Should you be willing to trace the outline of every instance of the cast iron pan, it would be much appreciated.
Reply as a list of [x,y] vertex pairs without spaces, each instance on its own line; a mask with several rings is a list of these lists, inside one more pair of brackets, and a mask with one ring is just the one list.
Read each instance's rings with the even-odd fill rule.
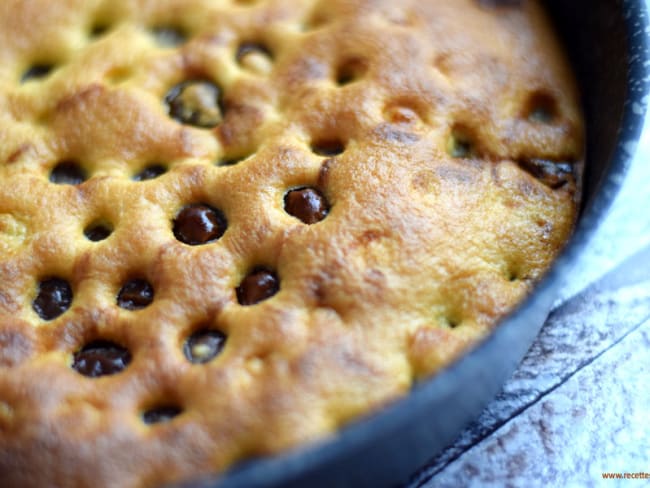
[[406,482],[410,474],[450,443],[465,425],[476,417],[516,367],[538,333],[551,307],[559,282],[571,272],[573,263],[604,216],[628,169],[644,120],[649,71],[646,64],[649,59],[647,34],[648,22],[645,0],[548,0],[546,4],[568,51],[581,87],[587,127],[587,166],[583,212],[575,235],[563,254],[533,294],[478,347],[432,379],[415,386],[411,394],[382,411],[349,426],[333,438],[313,446],[272,458],[252,460],[237,466],[220,478],[207,479],[186,485],[197,488],[332,487],[389,486]]

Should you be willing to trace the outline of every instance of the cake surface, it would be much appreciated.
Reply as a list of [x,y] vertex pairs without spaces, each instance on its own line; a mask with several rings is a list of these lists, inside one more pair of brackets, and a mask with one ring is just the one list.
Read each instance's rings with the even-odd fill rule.
[[0,470],[3,486],[95,486],[150,487],[220,472],[244,459],[277,453],[331,435],[349,422],[408,393],[414,383],[439,371],[480,340],[532,290],[567,241],[577,216],[584,130],[573,77],[542,8],[535,1],[391,0],[5,0],[0,3]]

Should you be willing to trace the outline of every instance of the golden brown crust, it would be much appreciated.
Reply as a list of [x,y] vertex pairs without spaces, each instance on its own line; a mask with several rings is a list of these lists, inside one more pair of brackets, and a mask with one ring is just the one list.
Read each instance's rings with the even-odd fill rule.
[[[413,381],[438,371],[486,334],[528,292],[554,259],[573,229],[578,197],[576,178],[582,155],[582,124],[573,79],[539,5],[531,0],[504,6],[474,0],[352,1],[273,0],[250,2],[195,0],[6,0],[0,3],[0,464],[4,486],[152,486],[220,470],[243,458],[277,452],[330,434],[350,420],[407,392]],[[217,84],[221,98],[201,127],[175,120],[168,114],[171,88],[192,80]],[[184,245],[173,225],[182,208],[200,204],[224,213],[226,232],[205,245]],[[93,379],[71,368],[76,353],[97,339],[121,345],[133,358],[124,371]],[[69,309],[47,321],[36,312],[39,284],[52,277],[68,282],[73,296]],[[224,351],[208,363],[192,365],[182,350],[189,335],[206,327],[226,335]],[[255,305],[240,305],[236,291],[247,274],[257,268],[276,272],[280,291]],[[287,190],[312,186],[322,208],[317,223],[307,224],[284,209]],[[153,303],[137,311],[119,307],[115,300],[126,282],[144,279],[154,289]],[[177,406],[181,413],[166,423],[143,424],[142,412],[158,406]],[[50,182],[62,162],[76,164],[87,181],[77,184]],[[168,171],[153,180],[134,181],[132,177],[156,162]],[[111,236],[95,242],[83,236],[92,225],[106,226]],[[21,82],[21,76],[36,66],[54,68],[47,76]],[[210,91],[186,96],[198,107],[208,102]]]

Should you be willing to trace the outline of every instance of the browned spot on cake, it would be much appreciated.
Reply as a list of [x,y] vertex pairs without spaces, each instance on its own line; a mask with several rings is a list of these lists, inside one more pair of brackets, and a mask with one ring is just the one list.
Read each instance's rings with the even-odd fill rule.
[[326,188],[328,184],[329,180],[329,176],[332,168],[335,162],[335,158],[329,158],[325,159],[321,165],[318,176],[318,187],[322,188]]
[[377,136],[384,140],[392,143],[405,144],[410,145],[415,143],[420,140],[420,136],[414,133],[398,129],[392,124],[385,123],[378,126],[374,131]]
[[115,319],[115,315],[102,310],[94,309],[92,311],[85,310],[76,315],[74,320],[66,321],[61,327],[45,329],[42,334],[42,344],[45,349],[51,349],[72,350],[80,344],[91,340],[97,335],[99,326],[106,323],[113,323]]
[[99,97],[102,93],[106,92],[106,88],[102,85],[98,83],[92,83],[86,87],[63,98],[58,102],[55,108],[55,112],[64,112],[75,109],[77,107],[82,106],[91,100]]
[[381,270],[374,268],[372,268],[367,270],[364,274],[364,279],[368,284],[381,292],[381,290],[386,288],[387,283],[385,274]]
[[317,270],[319,271],[310,277],[308,283],[308,291],[316,303],[320,307],[327,307],[331,306],[330,302],[328,299],[330,286],[334,279],[331,270]]
[[439,178],[435,171],[426,169],[428,170],[419,170],[411,179],[411,184],[413,188],[419,191],[428,193],[436,191],[440,185]]
[[361,246],[366,247],[373,242],[385,238],[390,238],[391,234],[389,231],[381,229],[370,229],[363,232],[357,239],[357,244]]
[[33,353],[34,349],[33,339],[31,336],[32,329],[28,323],[15,319],[10,319],[6,317],[1,319],[6,326],[0,332],[0,367],[12,367],[16,366],[26,359]]
[[297,59],[291,64],[289,69],[286,73],[286,82],[289,88],[294,88],[311,80],[323,79],[327,77],[328,69],[327,65],[318,58],[309,56]]
[[436,174],[442,181],[443,179],[452,183],[464,185],[470,185],[476,183],[477,177],[478,175],[470,169],[464,166],[440,166],[434,169]]
[[384,115],[388,122],[393,124],[408,125],[414,125],[420,118],[416,110],[407,102],[395,102],[384,109]]
[[33,149],[33,145],[29,143],[24,143],[17,148],[14,152],[10,154],[6,161],[7,164],[12,164],[19,160],[24,154]]
[[238,145],[247,145],[248,141],[253,139],[255,130],[264,121],[264,113],[259,109],[250,105],[227,100],[224,102],[225,108],[225,116],[224,120],[215,130],[220,141],[224,147],[230,147]]

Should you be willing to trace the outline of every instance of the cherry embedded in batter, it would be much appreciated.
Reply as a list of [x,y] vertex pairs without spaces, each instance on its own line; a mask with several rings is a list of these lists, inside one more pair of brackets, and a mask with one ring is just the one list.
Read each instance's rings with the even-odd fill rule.
[[324,139],[313,142],[311,147],[312,151],[316,154],[322,156],[335,156],[340,154],[344,152],[345,148],[344,144],[341,140],[337,139]]
[[573,172],[573,165],[567,162],[556,162],[538,158],[528,158],[519,161],[519,166],[543,183],[549,187],[556,190],[561,188],[571,181],[575,179]]
[[58,164],[53,169],[50,174],[49,180],[54,183],[61,184],[77,185],[82,183],[88,178],[85,172],[77,162],[73,161],[64,161]]
[[154,289],[147,281],[140,279],[135,279],[126,283],[119,292],[117,298],[117,304],[122,308],[129,310],[138,310],[146,307],[152,303],[154,296]]
[[110,341],[98,340],[88,344],[74,354],[72,368],[84,376],[93,377],[116,374],[125,369],[131,360],[131,356],[128,350],[121,346]]
[[87,239],[94,242],[98,242],[104,240],[110,236],[112,232],[110,226],[103,224],[98,224],[87,227],[84,231],[84,234]]
[[198,204],[185,207],[179,213],[175,219],[173,225],[173,233],[178,240],[189,245],[198,245],[207,243],[220,238],[224,233],[227,227],[227,222],[223,213],[219,210],[204,204]]
[[208,362],[219,354],[225,345],[226,337],[221,331],[204,329],[193,333],[186,341],[183,347],[183,351],[187,359],[194,364],[202,364]]
[[167,172],[167,168],[165,166],[158,164],[148,166],[141,171],[133,176],[133,181],[144,181],[153,179]]
[[253,305],[267,299],[276,294],[279,290],[279,280],[275,272],[267,268],[262,267],[258,267],[245,277],[236,289],[236,293],[239,304],[244,305]]
[[169,421],[181,413],[183,411],[179,407],[171,405],[164,406],[158,407],[148,410],[143,413],[143,421],[147,424],[151,424]]
[[307,187],[292,190],[287,193],[284,198],[284,207],[286,212],[307,224],[314,224],[324,219],[329,212],[329,205],[326,198],[318,190]]
[[34,311],[44,320],[52,320],[64,313],[70,307],[73,297],[72,289],[66,280],[58,278],[50,278],[39,283],[37,295],[32,304]]

